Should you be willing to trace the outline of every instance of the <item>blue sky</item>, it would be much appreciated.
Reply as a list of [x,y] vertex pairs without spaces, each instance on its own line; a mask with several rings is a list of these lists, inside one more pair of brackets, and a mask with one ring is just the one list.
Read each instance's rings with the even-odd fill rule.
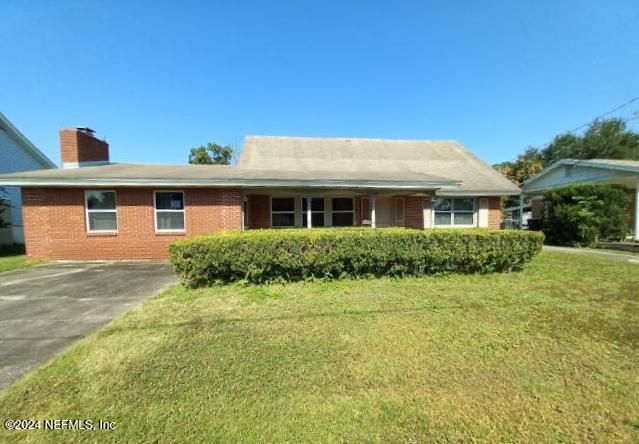
[[[211,141],[241,147],[245,134],[356,137],[457,139],[490,163],[513,158],[528,145],[540,145],[639,94],[639,1],[414,1],[255,1],[194,2],[142,1],[4,1],[0,6],[0,111],[55,162],[59,162],[58,128],[86,124],[110,142],[113,162],[186,163],[189,148]],[[614,114],[629,117],[639,109],[639,101]]]

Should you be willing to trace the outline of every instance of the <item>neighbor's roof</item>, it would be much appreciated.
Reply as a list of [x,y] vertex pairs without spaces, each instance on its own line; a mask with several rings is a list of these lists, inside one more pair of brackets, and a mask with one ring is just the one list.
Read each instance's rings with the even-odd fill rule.
[[534,188],[534,184],[551,172],[558,168],[565,166],[574,166],[592,168],[596,168],[600,170],[606,170],[623,173],[639,173],[639,160],[605,159],[589,159],[585,160],[573,159],[563,159],[556,162],[535,175],[526,180],[522,185],[522,189],[529,190]]
[[37,161],[45,168],[57,168],[57,166],[20,132],[0,111],[0,128],[7,132],[8,135],[18,142],[25,152],[26,152]]
[[520,194],[519,189],[455,141],[428,141],[248,136],[238,166],[202,165],[149,165],[119,164],[0,175],[0,184],[43,186],[224,186],[251,187],[304,187],[402,189],[441,189],[443,194],[462,194],[489,195]]
[[519,188],[473,154],[456,140],[400,140],[353,138],[319,138],[301,137],[247,136],[238,165],[242,168],[259,170],[264,169],[286,172],[302,172],[317,169],[350,171],[354,174],[367,174],[372,171],[383,171],[399,180],[412,174],[423,174],[462,182],[461,186],[453,192],[457,194],[471,193],[482,194],[520,194]]

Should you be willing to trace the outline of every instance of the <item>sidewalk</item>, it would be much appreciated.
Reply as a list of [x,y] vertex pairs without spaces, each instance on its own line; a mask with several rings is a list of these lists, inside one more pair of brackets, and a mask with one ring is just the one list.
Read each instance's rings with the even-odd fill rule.
[[599,257],[639,264],[639,255],[635,255],[631,253],[626,253],[619,251],[601,250],[585,248],[576,248],[568,247],[550,246],[544,245],[543,248],[544,251],[560,252],[564,253],[582,255],[586,255]]

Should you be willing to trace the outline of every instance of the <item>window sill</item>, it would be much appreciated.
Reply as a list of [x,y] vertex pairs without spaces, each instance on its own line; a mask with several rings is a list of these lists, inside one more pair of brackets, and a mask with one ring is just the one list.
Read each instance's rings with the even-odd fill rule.
[[447,229],[456,228],[460,229],[477,228],[477,226],[475,225],[435,225],[431,227],[434,228],[442,228]]
[[184,231],[156,231],[155,234],[157,236],[182,236],[186,235],[186,232]]
[[90,237],[105,237],[103,236],[110,237],[117,236],[119,232],[115,231],[106,231],[102,232],[87,232],[87,236]]

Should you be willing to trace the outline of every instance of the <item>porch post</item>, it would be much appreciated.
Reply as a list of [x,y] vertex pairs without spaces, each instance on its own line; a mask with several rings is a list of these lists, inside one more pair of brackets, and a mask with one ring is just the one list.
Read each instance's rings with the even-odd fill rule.
[[520,194],[519,205],[519,211],[520,225],[520,229],[523,229],[524,223],[524,193]]
[[307,227],[308,229],[312,228],[312,213],[311,202],[312,198],[308,196],[304,199],[306,199],[307,207]]
[[372,194],[369,199],[370,203],[371,223],[371,228],[375,228],[376,226],[376,195]]
[[638,180],[635,187],[635,191],[634,212],[634,237],[635,241],[639,241],[639,180]]

